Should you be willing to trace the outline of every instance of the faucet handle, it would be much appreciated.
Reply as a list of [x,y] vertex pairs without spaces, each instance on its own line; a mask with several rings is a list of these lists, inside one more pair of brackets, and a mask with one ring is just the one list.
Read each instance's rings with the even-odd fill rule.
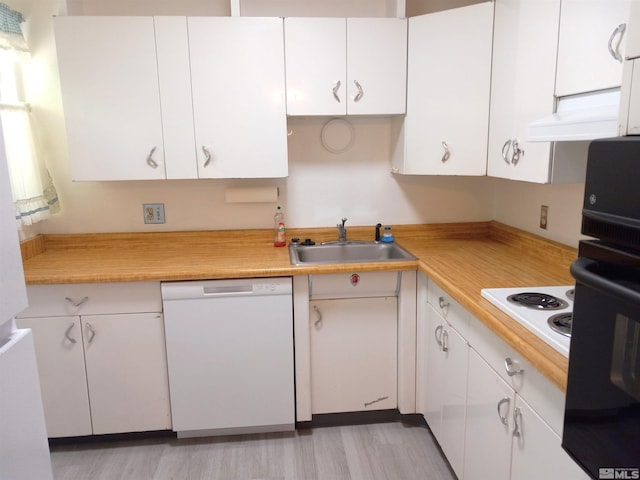
[[342,220],[342,226],[343,228],[345,224],[348,219],[343,217]]

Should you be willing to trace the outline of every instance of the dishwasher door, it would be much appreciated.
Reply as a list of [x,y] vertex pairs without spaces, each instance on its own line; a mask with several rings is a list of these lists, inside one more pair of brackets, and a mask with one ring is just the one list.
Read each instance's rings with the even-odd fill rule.
[[292,289],[291,278],[225,280],[163,283],[162,290],[173,429],[182,437],[293,430],[295,419]]

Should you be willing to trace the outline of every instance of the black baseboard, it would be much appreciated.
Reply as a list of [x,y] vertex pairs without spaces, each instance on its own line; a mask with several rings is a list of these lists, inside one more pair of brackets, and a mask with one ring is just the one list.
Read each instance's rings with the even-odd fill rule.
[[64,445],[83,444],[102,442],[115,442],[137,440],[146,440],[162,438],[177,438],[176,432],[169,430],[161,430],[157,431],[132,432],[84,436],[48,438],[50,446]]
[[401,422],[409,425],[422,426],[427,426],[423,416],[419,414],[402,414],[396,409],[385,410],[354,412],[323,414],[312,415],[312,421],[296,422],[296,429],[303,429],[337,426],[371,424],[393,422]]

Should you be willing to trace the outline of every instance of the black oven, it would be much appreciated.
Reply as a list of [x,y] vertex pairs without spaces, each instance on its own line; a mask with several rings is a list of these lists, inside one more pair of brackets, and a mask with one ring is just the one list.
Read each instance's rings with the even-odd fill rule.
[[593,479],[640,479],[640,136],[592,141],[589,150],[582,227],[582,233],[595,239],[580,241],[579,256],[572,264],[571,272],[576,280],[562,446]]

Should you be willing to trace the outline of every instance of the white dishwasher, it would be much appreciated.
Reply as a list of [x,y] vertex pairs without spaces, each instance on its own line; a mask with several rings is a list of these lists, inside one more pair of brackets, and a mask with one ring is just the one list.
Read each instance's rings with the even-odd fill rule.
[[261,278],[251,279],[172,282],[162,283],[162,291],[173,429],[179,438],[201,436],[293,430],[295,419],[292,288],[292,278]]

